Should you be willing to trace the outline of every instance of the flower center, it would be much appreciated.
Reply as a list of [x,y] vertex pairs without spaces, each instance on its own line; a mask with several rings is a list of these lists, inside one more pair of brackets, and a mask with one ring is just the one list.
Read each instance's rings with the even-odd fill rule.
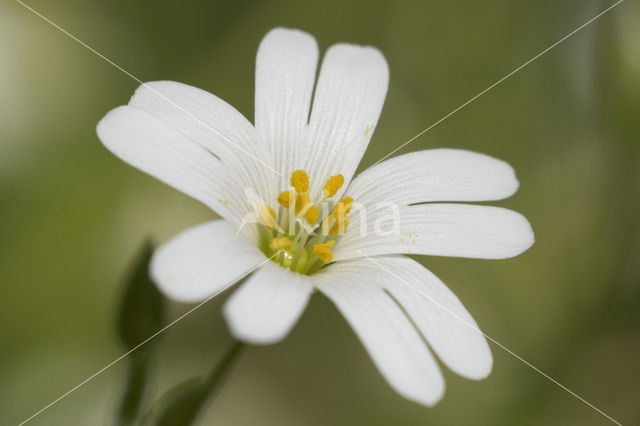
[[260,249],[270,258],[284,267],[296,272],[309,275],[317,271],[333,259],[332,247],[336,244],[336,239],[344,233],[349,224],[349,214],[354,201],[351,197],[344,197],[335,204],[330,200],[344,184],[344,177],[340,174],[330,177],[322,189],[322,195],[315,200],[310,199],[308,174],[302,170],[297,170],[292,173],[290,180],[291,188],[279,193],[277,210],[265,204],[260,211]]

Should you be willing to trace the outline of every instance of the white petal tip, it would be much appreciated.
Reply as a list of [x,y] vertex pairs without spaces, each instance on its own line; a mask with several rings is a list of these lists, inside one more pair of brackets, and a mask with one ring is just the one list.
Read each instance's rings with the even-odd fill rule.
[[472,257],[488,259],[506,259],[515,257],[525,252],[534,244],[535,240],[534,232],[528,220],[521,214],[515,211],[500,207],[491,207],[497,211],[503,213],[499,216],[500,222],[495,222],[502,230],[501,240],[498,246],[489,254],[485,256],[480,255]]
[[313,289],[308,277],[294,273],[273,262],[269,262],[264,265],[235,291],[224,305],[223,314],[232,335],[238,339],[256,345],[266,345],[276,343],[285,338],[293,328],[304,311],[306,307]]
[[396,389],[397,392],[403,397],[411,401],[416,403],[430,408],[434,406],[441,401],[444,396],[445,392],[445,388],[444,381],[441,383],[436,384],[431,388],[425,388],[418,391],[410,393]]
[[141,83],[129,100],[128,105],[136,106],[136,99],[146,95],[146,92],[151,92],[158,102],[171,104],[173,101],[162,93],[165,89],[170,89],[178,87],[190,87],[185,84],[168,80],[159,80],[155,81],[149,81]]
[[[279,46],[283,49],[302,47],[310,48],[318,50],[317,43],[314,37],[310,34],[304,31],[298,29],[282,27],[275,27],[268,32],[262,39],[261,44],[275,44]],[[258,51],[260,54],[260,49]]]
[[210,295],[196,292],[185,291],[182,281],[182,275],[174,273],[170,265],[171,261],[165,254],[162,246],[155,251],[152,257],[149,268],[149,274],[152,280],[156,285],[160,292],[168,298],[174,301],[184,303],[196,303],[205,299]]
[[239,319],[233,313],[238,312],[231,307],[232,299],[230,299],[225,305],[223,309],[223,315],[227,323],[229,330],[233,337],[243,342],[255,345],[267,345],[274,344],[282,340],[287,335],[289,330],[285,330],[281,332],[274,333],[274,328],[268,325],[260,322],[258,317],[252,324],[247,324],[247,318]]
[[[144,127],[143,123],[136,114],[131,114],[140,112],[133,110],[127,105],[123,105],[115,108],[108,112],[98,123],[96,127],[96,132],[99,139],[106,148],[117,156],[121,156],[122,152],[127,150],[132,144],[131,137],[132,134],[139,135]],[[122,159],[126,162],[129,157]]]
[[378,77],[386,83],[389,77],[389,66],[383,53],[376,47],[368,45],[362,45],[347,43],[338,43],[329,47],[326,53],[326,56],[334,55],[339,58],[342,63],[351,67],[365,67],[371,74],[374,70],[378,73]]
[[96,132],[98,137],[103,144],[108,148],[108,141],[109,143],[108,133],[115,120],[122,114],[123,105],[108,112],[98,123],[96,127]]
[[518,179],[516,175],[515,169],[508,163],[502,160],[494,159],[499,165],[498,166],[496,172],[497,179],[504,183],[504,191],[498,199],[508,198],[515,194],[519,188],[520,184]]
[[509,258],[517,256],[528,250],[528,249],[532,247],[535,241],[535,235],[533,229],[530,224],[528,220],[522,215],[514,212],[517,217],[517,220],[519,220],[519,228],[518,232],[514,232],[515,235],[516,233],[518,238],[514,237],[514,249],[513,253],[504,258]]
[[479,363],[472,369],[460,375],[468,379],[477,381],[486,379],[490,375],[492,371],[493,364],[493,360],[491,355],[489,352],[488,358]]
[[237,281],[251,273],[264,260],[264,255],[243,239],[235,235],[233,227],[223,221],[211,221],[190,228],[176,235],[159,247],[153,255],[150,264],[150,276],[162,293],[172,300],[188,303],[204,301],[234,285]]
[[[489,346],[483,337],[482,342],[474,347],[470,351],[467,347],[464,361],[460,361],[452,363],[450,359],[440,357],[441,359],[448,368],[458,375],[467,379],[479,381],[485,379],[491,374],[493,366],[493,358]],[[481,332],[479,329],[475,328],[480,334]]]

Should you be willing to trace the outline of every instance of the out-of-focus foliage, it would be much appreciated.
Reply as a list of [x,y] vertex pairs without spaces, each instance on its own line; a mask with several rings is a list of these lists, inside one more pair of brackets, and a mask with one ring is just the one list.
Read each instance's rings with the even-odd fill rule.
[[144,425],[165,426],[181,426],[194,424],[202,411],[207,400],[212,398],[215,393],[219,391],[230,370],[244,346],[242,342],[235,342],[206,378],[196,377],[185,381],[175,386],[160,397],[144,420]]
[[163,297],[151,280],[149,274],[149,264],[153,250],[151,243],[146,242],[132,270],[131,276],[128,280],[118,314],[116,328],[119,336],[127,349],[132,349],[159,331],[163,325],[165,310]]
[[[437,147],[472,149],[504,159],[515,167],[521,185],[518,194],[497,204],[523,212],[536,232],[536,245],[524,255],[503,261],[426,258],[419,259],[454,290],[485,332],[621,422],[639,424],[640,342],[640,148],[640,10],[637,2],[627,1],[402,149],[399,153]],[[128,101],[137,83],[15,2],[1,2],[0,7],[0,319],[0,424],[17,424],[125,352],[113,328],[113,314],[122,297],[123,271],[147,236],[160,243],[183,228],[214,217],[205,207],[121,162],[100,146],[94,127],[105,112]],[[373,1],[324,0],[319,2],[194,0],[175,2],[110,0],[24,1],[142,80],[173,79],[211,91],[252,117],[254,52],[265,32],[277,25],[301,28],[315,35],[322,49],[342,41],[378,45],[389,61],[391,76],[388,100],[361,169],[374,162],[613,3],[599,0]],[[445,370],[448,393],[432,410],[405,401],[388,387],[339,313],[322,297],[316,294],[299,324],[282,344],[247,349],[223,390],[201,413],[201,424],[321,425],[528,424],[565,425],[608,424],[605,418],[494,345],[493,375],[481,382],[466,381]],[[220,313],[224,297],[211,301],[163,333],[154,355],[155,382],[147,398],[152,402],[186,378],[207,375],[231,341]],[[34,419],[32,425],[114,424],[125,387],[128,364],[116,364]],[[171,303],[167,316],[170,321],[188,308]]]
[[164,324],[165,310],[165,300],[150,279],[149,266],[154,247],[150,242],[146,242],[138,256],[127,281],[122,300],[118,311],[116,329],[121,340],[127,350],[132,352],[124,362],[129,363],[129,368],[126,386],[118,412],[119,421],[122,426],[135,424],[141,409],[152,370],[153,355],[157,342],[152,340],[161,330]]

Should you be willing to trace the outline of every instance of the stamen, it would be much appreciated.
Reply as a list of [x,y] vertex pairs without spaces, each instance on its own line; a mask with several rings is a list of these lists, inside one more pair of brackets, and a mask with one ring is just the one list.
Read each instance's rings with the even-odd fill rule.
[[350,220],[347,215],[351,210],[353,203],[353,199],[350,197],[345,197],[336,204],[333,212],[323,221],[322,228],[324,233],[330,236],[335,236],[343,234],[349,224]]
[[263,205],[260,212],[260,217],[266,227],[271,230],[275,229],[277,224],[276,219],[276,214],[273,208],[269,207],[271,206]]
[[330,198],[334,196],[337,191],[341,188],[344,183],[344,178],[341,174],[337,174],[339,175],[332,176],[327,180],[325,185],[323,188],[323,194],[326,198]]
[[304,170],[297,170],[292,173],[290,181],[292,185],[298,193],[305,193],[309,191],[309,178],[307,174]]
[[353,198],[344,197],[335,203],[333,211],[327,216],[325,211],[320,211],[323,205],[322,198],[328,203],[327,199],[334,197],[344,185],[345,180],[342,174],[331,175],[326,181],[321,193],[314,193],[314,200],[310,199],[310,182],[308,174],[303,170],[296,170],[291,174],[290,181],[292,189],[288,189],[278,194],[277,203],[289,211],[280,210],[280,216],[271,206],[263,205],[260,209],[259,216],[265,227],[272,231],[277,229],[278,233],[270,232],[260,226],[260,248],[267,255],[276,254],[275,261],[283,267],[297,273],[310,275],[318,271],[324,264],[332,262],[333,256],[332,248],[337,241],[331,237],[336,237],[344,233],[350,222],[349,214],[353,205]]
[[308,209],[306,208],[309,203],[309,196],[308,192],[304,192],[302,193],[298,193],[295,204],[295,214],[296,216],[300,216],[304,215],[307,211]]
[[328,233],[329,236],[336,236],[340,235],[345,232],[350,222],[350,218],[348,216],[344,216],[344,217],[337,220],[335,222],[331,228],[330,229]]
[[318,208],[314,205],[311,205],[308,209],[305,215],[305,218],[310,225],[311,225],[315,224],[318,220],[319,216],[319,212]]
[[324,234],[328,234],[329,229],[330,229],[337,220],[334,216],[334,214],[331,214],[325,218],[322,224],[322,230]]
[[273,250],[277,250],[281,249],[288,250],[292,248],[292,242],[286,237],[282,237],[280,238],[273,238],[271,242],[269,247]]
[[284,237],[281,238],[279,243],[281,248],[287,250],[291,249],[292,247],[292,243],[288,238]]
[[331,247],[335,244],[335,240],[331,240],[324,243],[314,245],[314,252],[320,259],[326,263],[331,262],[333,254],[332,255]]
[[353,203],[353,199],[350,197],[343,197],[337,204],[334,210],[334,215],[336,211],[340,212],[340,214],[348,214],[351,210]]
[[295,196],[294,191],[290,190],[288,191],[284,191],[280,193],[278,197],[278,201],[283,207],[288,208],[293,204],[295,200]]

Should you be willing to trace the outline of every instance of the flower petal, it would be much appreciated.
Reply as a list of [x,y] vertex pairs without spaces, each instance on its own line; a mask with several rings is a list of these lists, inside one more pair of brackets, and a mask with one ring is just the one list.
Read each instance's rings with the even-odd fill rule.
[[414,326],[392,298],[380,287],[369,283],[382,273],[378,270],[373,273],[363,273],[354,263],[344,262],[329,266],[326,270],[314,276],[314,281],[318,289],[331,299],[350,324],[369,353],[380,372],[394,389],[406,398],[425,405],[431,406],[438,402],[444,393],[444,381],[436,361]]
[[97,125],[97,134],[105,147],[126,162],[186,194],[202,202],[226,219],[238,224],[248,208],[241,197],[242,193],[227,191],[227,183],[235,185],[234,174],[219,160],[202,147],[189,138],[153,116],[139,109],[127,106],[121,106],[109,112]]
[[513,168],[505,162],[483,154],[465,150],[449,149],[433,149],[404,154],[379,163],[354,178],[347,193],[364,206],[371,206],[379,202],[391,202],[407,205],[415,203],[443,201],[486,201],[503,199],[512,195],[519,186]]
[[359,270],[368,278],[369,282],[385,289],[396,299],[438,356],[450,369],[464,377],[477,380],[489,376],[492,366],[492,356],[484,336],[471,316],[456,296],[442,281],[416,261],[404,256],[379,256],[374,258],[347,260],[343,266]]
[[[383,55],[376,48],[344,44],[337,44],[328,49],[322,64],[315,93],[309,125],[309,154],[305,170],[309,170],[312,181],[312,189],[318,191],[330,176],[340,174],[349,182],[367,147],[376,125],[386,96],[389,75],[388,66]],[[344,191],[346,184],[336,198]]]
[[233,294],[224,306],[224,314],[232,334],[238,339],[255,344],[271,344],[283,339],[289,332],[303,313],[313,289],[310,278],[284,268],[274,262],[267,262],[243,284]]
[[256,60],[255,123],[258,131],[270,150],[276,169],[283,174],[281,184],[285,188],[291,172],[302,167],[305,158],[304,149],[306,145],[308,120],[318,58],[318,48],[315,39],[307,33],[297,30],[282,28],[275,28],[264,37],[259,47]]
[[150,265],[150,273],[160,290],[171,299],[186,302],[196,302],[204,300],[229,286],[266,260],[265,256],[253,245],[235,233],[233,227],[224,221],[212,221],[192,227],[178,234],[164,244],[155,252]]
[[[499,207],[448,203],[418,205],[400,208],[395,204],[380,207],[376,210],[366,212],[368,220],[360,220],[360,226],[350,225],[334,251],[334,261],[373,255],[408,253],[413,254],[490,259],[508,258],[518,255],[530,247],[534,241],[533,231],[525,217],[513,211]],[[363,213],[354,208],[352,215]]]
[[[278,174],[275,170],[264,144],[260,144],[258,135],[252,124],[239,112],[229,104],[207,91],[181,83],[170,81],[156,81],[141,85],[130,100],[129,105],[143,110],[159,119],[218,157],[226,166],[240,177],[243,185],[252,187],[259,193],[265,194],[275,190]],[[235,188],[237,192],[243,188]]]

